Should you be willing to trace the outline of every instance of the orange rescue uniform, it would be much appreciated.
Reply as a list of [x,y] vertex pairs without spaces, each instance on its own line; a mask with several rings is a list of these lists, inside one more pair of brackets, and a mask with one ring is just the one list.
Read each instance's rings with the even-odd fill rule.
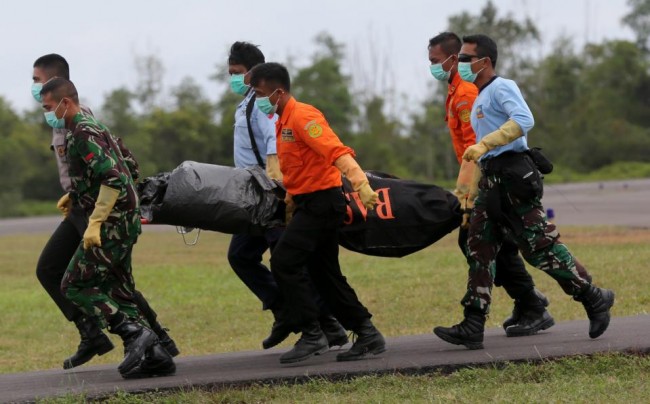
[[276,132],[277,152],[283,177],[283,183],[289,194],[298,195],[342,186],[341,173],[333,164],[340,157],[346,154],[355,155],[352,149],[344,145],[330,127],[322,113],[314,107],[308,104],[297,102],[292,96],[283,109],[281,117],[276,121]]
[[459,74],[455,73],[448,87],[448,93],[446,101],[446,115],[445,119],[450,130],[453,146],[459,163],[461,163],[463,154],[466,148],[476,143],[476,137],[470,121],[471,110],[474,102],[478,95],[478,89],[474,84],[461,79]]

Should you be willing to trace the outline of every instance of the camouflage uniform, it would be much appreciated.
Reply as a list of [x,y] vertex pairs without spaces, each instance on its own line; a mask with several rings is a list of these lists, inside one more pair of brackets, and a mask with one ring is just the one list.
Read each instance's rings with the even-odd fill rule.
[[131,256],[132,248],[141,232],[139,204],[131,172],[137,175],[137,164],[129,152],[125,157],[121,151],[126,150],[110,133],[106,127],[98,122],[91,116],[79,113],[73,119],[73,127],[67,138],[67,154],[72,187],[70,194],[73,204],[82,207],[88,217],[92,213],[101,185],[107,186],[120,191],[118,198],[108,218],[101,226],[101,234],[102,246],[84,250],[81,243],[65,273],[61,286],[62,293],[79,307],[86,315],[97,318],[101,327],[106,328],[108,319],[119,312],[146,325],[140,314],[133,295],[135,287],[131,271]]
[[504,157],[510,160],[504,165],[510,167],[523,165],[524,171],[534,172],[524,182],[508,168],[501,170],[493,170],[489,168],[490,160],[481,163],[483,177],[479,184],[479,191],[470,220],[468,247],[469,251],[468,262],[470,267],[467,293],[461,302],[464,306],[488,313],[491,300],[491,291],[495,274],[495,259],[504,238],[510,238],[516,242],[525,260],[530,264],[542,270],[555,279],[567,294],[575,296],[584,290],[589,284],[588,280],[580,276],[575,259],[564,244],[559,239],[560,235],[554,224],[548,222],[541,201],[543,191],[541,177],[530,158],[524,153],[515,153]]

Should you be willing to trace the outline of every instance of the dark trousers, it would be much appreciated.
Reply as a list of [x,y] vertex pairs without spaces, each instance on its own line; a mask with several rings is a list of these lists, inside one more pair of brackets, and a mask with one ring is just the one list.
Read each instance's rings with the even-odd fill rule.
[[340,187],[306,194],[294,196],[296,207],[293,217],[275,248],[271,257],[271,269],[284,298],[290,320],[298,327],[317,321],[319,312],[313,298],[309,280],[305,272],[305,267],[317,291],[333,314],[346,329],[355,330],[365,319],[369,319],[371,315],[358,299],[357,295],[341,272],[338,259],[339,248],[338,241],[338,228],[342,225],[347,205]]
[[[39,281],[66,318],[70,321],[75,321],[85,315],[81,310],[61,293],[61,282],[68,266],[82,240],[87,224],[85,213],[74,208],[68,217],[61,222],[48,241],[42,251],[37,264],[36,275]],[[141,313],[151,326],[155,328],[157,315],[140,292],[136,290],[133,297]]]
[[72,212],[68,217],[61,222],[52,235],[42,251],[37,264],[36,273],[38,279],[43,287],[47,292],[66,318],[70,321],[74,321],[80,318],[83,314],[80,309],[64,296],[61,292],[61,281],[71,260],[79,246],[86,223],[83,216]]
[[[535,288],[534,280],[526,269],[523,259],[519,255],[519,250],[516,244],[512,240],[503,239],[501,248],[496,257],[496,272],[494,282],[495,286],[502,286],[512,299],[516,299],[524,295]],[[467,249],[468,229],[459,228],[458,244],[465,257],[467,257]]]
[[228,259],[232,268],[237,275],[250,290],[256,295],[263,305],[263,310],[274,308],[278,303],[280,294],[279,289],[271,272],[262,262],[263,255],[269,248],[272,252],[275,245],[283,232],[282,228],[269,229],[263,236],[254,236],[246,234],[239,234],[232,237],[228,252]]

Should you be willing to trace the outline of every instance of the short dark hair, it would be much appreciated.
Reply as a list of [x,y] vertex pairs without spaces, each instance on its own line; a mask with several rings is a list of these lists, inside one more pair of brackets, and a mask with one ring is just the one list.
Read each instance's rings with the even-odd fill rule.
[[69,80],[69,66],[66,60],[61,56],[57,54],[48,54],[38,58],[34,63],[33,68],[40,68],[46,71],[52,77],[61,77]]
[[233,65],[240,64],[245,66],[249,70],[257,65],[265,62],[265,58],[263,54],[259,49],[258,46],[247,42],[242,42],[238,41],[231,46],[228,59],[228,64]]
[[496,67],[497,61],[498,56],[497,45],[494,40],[486,35],[482,34],[477,34],[475,35],[469,35],[463,37],[463,43],[476,44],[476,49],[477,55],[482,58],[487,56],[491,61],[493,69]]
[[77,90],[74,84],[70,81],[64,78],[56,77],[44,84],[41,90],[40,94],[42,97],[47,94],[51,93],[55,101],[59,101],[65,97],[71,98],[75,104],[79,104],[78,94]]
[[431,49],[439,44],[443,52],[447,55],[459,54],[462,44],[460,38],[455,33],[451,32],[442,32],[429,40],[429,44],[428,48]]
[[288,92],[290,92],[290,77],[286,67],[278,63],[269,62],[267,63],[260,64],[254,67],[251,72],[251,86],[255,87],[259,85],[262,80],[268,83],[278,85]]

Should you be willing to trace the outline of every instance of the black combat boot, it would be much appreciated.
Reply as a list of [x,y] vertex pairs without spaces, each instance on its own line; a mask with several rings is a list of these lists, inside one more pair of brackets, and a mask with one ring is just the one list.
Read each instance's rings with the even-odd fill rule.
[[293,330],[289,322],[284,320],[284,317],[280,309],[272,309],[271,310],[274,316],[274,322],[270,333],[268,337],[264,339],[262,343],[263,349],[268,349],[274,347],[282,342],[290,335]]
[[148,302],[140,292],[136,290],[133,294],[133,297],[140,311],[149,325],[151,326],[151,330],[157,335],[158,339],[165,350],[173,357],[177,356],[180,352],[173,339],[168,334],[169,329],[163,328],[157,320],[157,314],[150,306]]
[[102,355],[112,350],[114,346],[110,340],[97,325],[94,320],[85,316],[83,316],[74,321],[77,328],[78,328],[81,340],[77,350],[72,356],[64,360],[63,369],[69,369],[81,365],[89,361],[96,355]]
[[346,331],[334,316],[330,315],[324,315],[319,318],[320,327],[323,332],[327,338],[329,347],[331,348],[335,346],[342,346],[348,343],[349,341]]
[[472,350],[477,349],[483,349],[484,326],[486,319],[485,314],[475,310],[471,310],[466,308],[464,312],[465,317],[462,322],[451,327],[435,327],[433,331],[437,336],[447,342],[458,345],[463,345]]
[[[515,301],[512,313],[510,317],[506,318],[503,323],[503,329],[506,330],[509,326],[517,324],[522,313],[521,308],[522,303],[521,299],[515,299]],[[541,303],[544,307],[548,307],[549,301],[546,296],[542,294],[539,290],[533,288],[534,296],[531,294],[527,295],[528,299],[525,300],[530,301],[530,305],[534,305],[537,306]]]
[[325,335],[320,328],[318,322],[313,322],[303,327],[301,336],[292,349],[284,354],[280,358],[280,364],[293,363],[303,361],[313,356],[322,354],[328,351],[328,341]]
[[574,300],[579,301],[582,303],[588,315],[590,321],[589,330],[589,335],[591,339],[596,338],[603,334],[608,327],[610,320],[610,308],[614,305],[615,295],[613,291],[608,289],[598,288],[590,284],[581,294],[574,296]]
[[534,289],[517,299],[519,307],[519,317],[516,323],[505,328],[507,337],[513,337],[534,335],[541,330],[545,330],[551,327],[555,324],[554,320],[546,308],[548,304],[548,299],[540,292]]
[[370,319],[365,319],[360,325],[352,330],[356,334],[356,339],[351,347],[348,351],[338,354],[336,358],[339,361],[352,361],[364,359],[369,354],[377,355],[386,351],[386,344],[383,336],[372,323]]
[[146,350],[144,360],[129,371],[121,375],[124,377],[122,378],[129,379],[153,377],[174,375],[176,367],[171,355],[168,352],[160,343],[155,343],[154,345]]
[[154,332],[140,324],[124,318],[122,321],[117,320],[113,320],[110,327],[110,332],[118,335],[122,338],[124,346],[124,359],[118,367],[119,374],[125,374],[140,364],[144,358],[146,350],[150,348],[158,341]]
[[157,336],[161,346],[173,357],[176,357],[180,352],[176,345],[174,341],[168,334],[169,329],[163,327],[157,322],[152,325],[152,330]]

